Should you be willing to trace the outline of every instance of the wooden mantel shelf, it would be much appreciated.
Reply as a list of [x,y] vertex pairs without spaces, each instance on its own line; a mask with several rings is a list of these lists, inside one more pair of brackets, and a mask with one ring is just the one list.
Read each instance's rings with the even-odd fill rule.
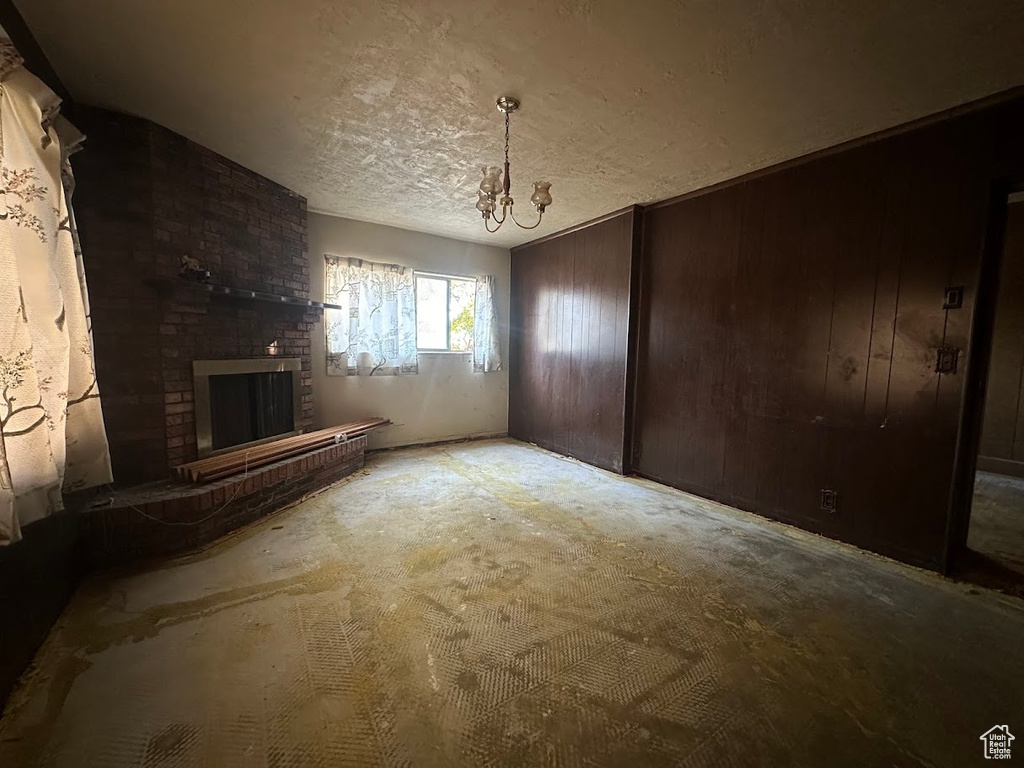
[[327,303],[296,297],[259,291],[236,288],[218,284],[171,278],[153,278],[143,282],[165,295],[182,290],[190,290],[207,293],[216,296],[221,296],[257,302],[271,303],[281,306],[289,306],[318,309],[342,309],[340,305]]

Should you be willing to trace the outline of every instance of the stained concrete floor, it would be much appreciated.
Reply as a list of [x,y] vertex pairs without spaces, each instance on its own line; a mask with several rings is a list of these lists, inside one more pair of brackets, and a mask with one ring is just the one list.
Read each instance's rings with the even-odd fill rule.
[[1024,730],[1024,602],[961,585],[644,481],[623,479],[519,443],[501,440],[378,454],[366,470],[311,500],[242,532],[201,554],[93,579],[74,599],[0,721],[0,766],[326,766],[371,765],[478,766],[964,766],[982,762],[981,734],[997,723]]

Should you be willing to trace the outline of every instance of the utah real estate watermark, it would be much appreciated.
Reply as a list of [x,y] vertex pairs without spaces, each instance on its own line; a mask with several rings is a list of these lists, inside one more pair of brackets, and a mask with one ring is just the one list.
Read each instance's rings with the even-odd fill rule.
[[980,738],[984,743],[984,757],[987,759],[1011,759],[1011,743],[1015,738],[1009,731],[1008,726],[1004,724],[994,726],[984,733]]

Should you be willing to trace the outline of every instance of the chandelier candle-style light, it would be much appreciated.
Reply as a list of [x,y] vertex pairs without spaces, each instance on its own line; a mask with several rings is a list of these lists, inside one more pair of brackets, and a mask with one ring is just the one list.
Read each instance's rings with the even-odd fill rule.
[[[502,170],[495,166],[482,166],[483,178],[480,184],[479,198],[476,207],[481,213],[488,232],[497,232],[508,216],[521,229],[533,229],[540,225],[545,209],[553,203],[550,193],[550,182],[542,181],[534,182],[534,190],[530,199],[538,213],[538,221],[531,226],[525,226],[516,220],[512,209],[514,202],[510,192],[509,155],[509,115],[518,109],[520,103],[514,98],[502,96],[496,102],[497,107],[505,116],[505,140],[504,179],[502,179]],[[497,205],[501,205],[501,219],[496,216]],[[492,220],[497,224],[493,229],[489,226]]]

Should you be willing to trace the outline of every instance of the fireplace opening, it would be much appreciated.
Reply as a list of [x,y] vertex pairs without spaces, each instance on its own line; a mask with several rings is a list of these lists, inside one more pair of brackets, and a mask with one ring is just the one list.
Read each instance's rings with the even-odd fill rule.
[[263,442],[282,436],[295,434],[301,408],[300,393],[301,360],[297,359],[250,359],[244,360],[194,361],[193,366],[196,401],[196,425],[198,455],[202,457],[241,446]]
[[293,431],[295,427],[293,410],[292,375],[288,372],[263,372],[238,374],[218,375],[210,377],[210,411],[212,447],[214,451],[279,435]]

